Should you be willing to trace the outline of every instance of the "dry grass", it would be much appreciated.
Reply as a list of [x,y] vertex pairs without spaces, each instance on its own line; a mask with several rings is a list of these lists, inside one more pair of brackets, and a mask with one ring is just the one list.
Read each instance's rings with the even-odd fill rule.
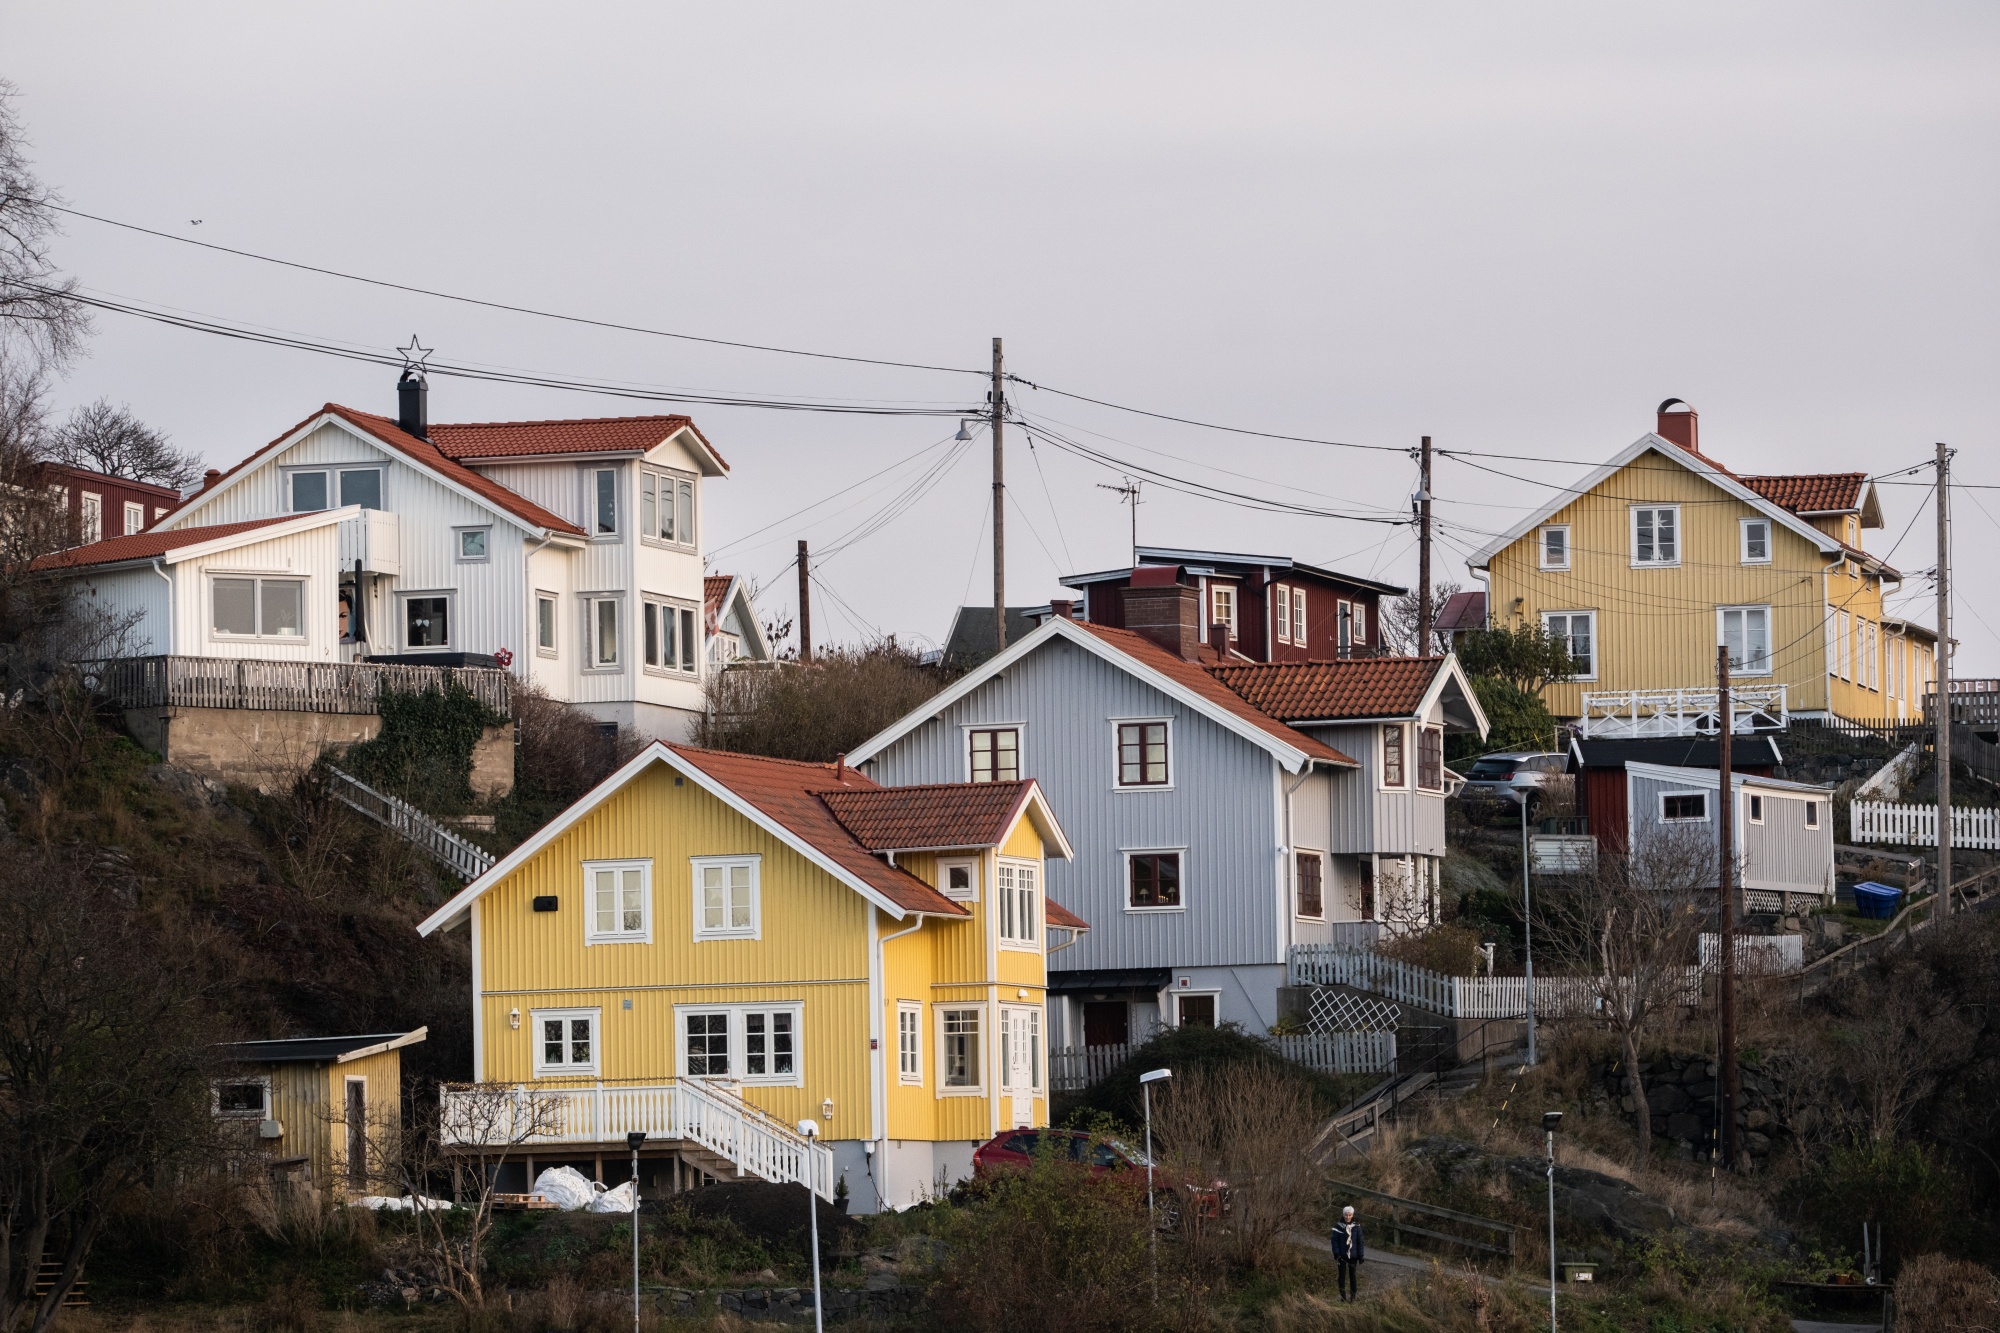
[[1972,1333],[2000,1328],[2000,1276],[1977,1264],[1930,1253],[1913,1259],[1902,1266],[1896,1281],[1899,1323],[1924,1333]]

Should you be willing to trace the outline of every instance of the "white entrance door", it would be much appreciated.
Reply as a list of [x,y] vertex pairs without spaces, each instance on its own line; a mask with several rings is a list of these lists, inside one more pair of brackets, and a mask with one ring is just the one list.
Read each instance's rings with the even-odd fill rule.
[[1000,1054],[1003,1091],[1012,1095],[1011,1118],[1016,1126],[1030,1125],[1033,1119],[1033,1100],[1041,1085],[1041,1010],[1037,1008],[1003,1006],[1001,1010],[1001,1047]]

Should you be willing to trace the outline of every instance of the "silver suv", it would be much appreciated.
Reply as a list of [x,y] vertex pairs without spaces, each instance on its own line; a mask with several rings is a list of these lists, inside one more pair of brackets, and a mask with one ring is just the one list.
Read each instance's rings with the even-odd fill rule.
[[1567,756],[1561,753],[1539,752],[1489,754],[1473,761],[1459,795],[1468,818],[1476,823],[1489,816],[1519,819],[1516,792],[1527,792],[1528,817],[1532,821],[1552,788],[1568,788],[1571,780],[1566,774]]

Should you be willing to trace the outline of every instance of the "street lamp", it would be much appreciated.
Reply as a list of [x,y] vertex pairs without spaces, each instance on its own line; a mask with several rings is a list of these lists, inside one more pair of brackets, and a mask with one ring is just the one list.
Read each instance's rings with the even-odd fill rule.
[[631,1220],[633,1243],[632,1255],[633,1265],[633,1323],[634,1333],[639,1333],[640,1317],[640,1269],[639,1264],[640,1244],[639,1151],[647,1136],[644,1131],[630,1131],[626,1137],[632,1156],[631,1184],[633,1195],[632,1216]]
[[807,1181],[814,1291],[814,1316],[816,1333],[823,1333],[823,1319],[819,1246],[817,1224],[817,1198],[814,1186],[813,1145],[819,1136],[820,1128],[817,1122],[809,1118],[798,1121],[798,1132],[808,1141],[805,1154]]
[[1154,1154],[1150,1106],[1150,1088],[1153,1083],[1172,1079],[1171,1069],[1162,1068],[1143,1073],[1140,1078],[1145,1124],[1148,1211],[1149,1215],[1149,1248],[1152,1269],[1153,1297],[1157,1302],[1157,1229],[1154,1194]]
[[1557,1268],[1555,1228],[1554,1163],[1553,1138],[1563,1116],[1561,1111],[1550,1111],[1543,1114],[1543,1125],[1547,1139],[1547,1164],[1549,1239],[1551,1333],[1556,1329],[1557,1314],[1556,1279]]
[[1535,792],[1534,788],[1515,785],[1509,787],[1510,795],[1520,804],[1522,842],[1524,911],[1527,1065],[1532,1068],[1537,1062],[1536,1047],[1535,992],[1532,959],[1532,913],[1529,847],[1529,808]]

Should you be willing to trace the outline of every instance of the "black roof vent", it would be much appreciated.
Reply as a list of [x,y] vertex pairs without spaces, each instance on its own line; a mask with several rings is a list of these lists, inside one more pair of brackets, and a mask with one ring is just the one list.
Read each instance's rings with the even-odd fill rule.
[[427,439],[427,383],[422,373],[414,368],[405,368],[398,382],[398,425],[403,431],[420,439]]

